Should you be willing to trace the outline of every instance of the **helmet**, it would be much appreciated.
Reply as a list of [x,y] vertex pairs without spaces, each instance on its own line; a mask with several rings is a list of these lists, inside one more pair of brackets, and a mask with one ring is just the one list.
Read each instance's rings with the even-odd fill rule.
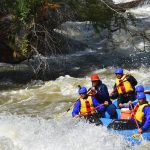
[[140,99],[145,99],[146,97],[145,93],[144,92],[140,92],[137,96],[138,101]]
[[87,93],[87,91],[86,87],[81,87],[78,92],[80,94]]
[[115,74],[123,74],[123,69],[121,68],[119,68],[115,70]]
[[101,79],[99,77],[98,74],[92,74],[91,77],[91,81],[96,81]]
[[144,92],[144,87],[141,85],[140,85],[135,88],[135,92]]

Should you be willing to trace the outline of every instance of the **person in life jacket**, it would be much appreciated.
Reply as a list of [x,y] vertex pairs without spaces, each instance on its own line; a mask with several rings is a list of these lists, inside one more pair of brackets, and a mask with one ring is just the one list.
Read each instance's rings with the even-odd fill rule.
[[115,70],[116,78],[116,82],[114,86],[113,91],[110,95],[111,100],[112,99],[116,99],[117,97],[118,101],[118,106],[119,108],[123,108],[125,103],[128,103],[130,101],[134,101],[136,99],[135,94],[136,94],[135,91],[135,87],[137,84],[137,80],[131,75],[125,74],[123,73],[123,69],[121,68],[119,68]]
[[[146,99],[146,96],[144,92],[141,91],[144,91],[142,86],[142,88],[140,88],[137,86],[136,90],[138,93],[137,92],[137,97],[138,101],[133,101],[135,102],[129,101],[129,103],[128,107],[131,111],[132,109],[132,117],[131,115],[130,119],[118,119],[113,121],[115,122],[112,122],[109,126],[109,128],[118,129],[123,129],[121,130],[126,129],[124,130],[131,129],[135,129],[139,128],[138,129],[141,134],[146,131],[150,129],[150,101],[149,103]],[[138,123],[138,128],[136,123],[136,122]]]
[[[144,87],[141,85],[139,85],[135,87],[135,91],[136,97],[137,99],[137,94],[140,94],[138,93],[144,92]],[[137,104],[138,100],[134,100],[134,102],[130,101],[128,102],[130,103],[124,103],[124,107],[127,108],[129,108],[131,104],[134,106]]]
[[138,103],[134,106],[134,114],[133,118],[137,120],[140,126],[139,132],[142,133],[145,131],[148,131],[146,130],[150,129],[150,101],[149,103],[146,99],[146,96],[144,92],[141,92],[137,94]]
[[[92,95],[94,95],[94,96],[98,101],[99,103],[104,105],[105,106],[105,110],[109,115],[111,119],[115,119],[117,118],[117,114],[115,105],[113,104],[112,103],[110,99],[107,86],[104,84],[103,84],[98,75],[99,74],[92,74],[91,77],[92,86],[90,90],[92,91]],[[104,112],[103,117],[105,117],[105,113]]]
[[[129,103],[124,103],[124,108],[120,109],[123,110],[125,108],[130,108],[130,110],[124,111],[122,111],[122,115],[126,114],[124,115],[126,115],[125,118],[127,115],[127,118],[129,114],[129,118],[135,119],[134,118],[134,116],[137,111],[139,106],[138,103],[138,99],[133,102],[131,101],[127,102]],[[142,92],[144,92],[144,87],[141,85],[139,85],[135,87],[135,89],[136,97],[138,96],[136,95]],[[131,109],[131,104],[133,108],[134,106],[134,109]],[[130,111],[131,110],[133,111]]]
[[143,89],[145,88],[141,85],[137,85],[139,86],[136,86],[135,90],[136,94],[141,93],[139,92],[144,92],[146,94],[150,94],[150,90]]
[[73,117],[80,116],[84,116],[85,118],[86,119],[93,123],[100,123],[99,116],[100,118],[99,113],[97,113],[98,110],[101,114],[104,110],[104,106],[99,104],[97,100],[92,96],[90,96],[87,94],[87,90],[86,87],[81,87],[78,92],[80,96],[80,97],[76,102],[73,109],[72,114]]

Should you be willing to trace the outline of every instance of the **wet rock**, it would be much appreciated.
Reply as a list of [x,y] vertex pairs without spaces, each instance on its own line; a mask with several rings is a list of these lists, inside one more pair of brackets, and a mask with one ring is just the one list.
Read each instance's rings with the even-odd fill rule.
[[34,73],[30,65],[24,64],[12,64],[0,63],[0,82],[7,81],[15,83],[25,83],[31,81],[32,77],[33,79]]

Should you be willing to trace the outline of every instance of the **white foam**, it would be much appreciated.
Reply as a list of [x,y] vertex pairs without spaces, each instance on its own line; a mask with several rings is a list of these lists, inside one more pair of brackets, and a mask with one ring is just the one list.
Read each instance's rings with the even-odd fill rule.
[[135,17],[140,18],[145,18],[150,17],[150,5],[146,5],[138,7],[131,9],[130,9],[126,11],[132,13]]
[[8,114],[2,115],[1,113],[0,118],[0,139],[5,139],[4,142],[0,142],[3,146],[9,145],[13,147],[15,148],[13,149],[28,150],[80,150],[78,149],[86,150],[90,150],[99,148],[103,147],[103,150],[109,150],[114,149],[119,150],[123,148],[124,150],[127,145],[130,146],[130,144],[125,142],[121,136],[114,134],[108,132],[107,128],[103,127],[99,127],[86,123],[83,121],[79,121],[78,119],[64,118],[63,119],[58,121],[56,120],[45,120],[41,118],[35,118],[12,115],[6,115]]
[[134,0],[114,0],[112,1],[116,4],[123,3],[125,3],[133,1],[136,1]]

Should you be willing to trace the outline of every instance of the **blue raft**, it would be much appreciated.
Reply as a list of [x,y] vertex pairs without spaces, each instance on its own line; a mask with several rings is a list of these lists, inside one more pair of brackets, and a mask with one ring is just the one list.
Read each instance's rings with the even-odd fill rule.
[[[138,132],[138,129],[136,128],[137,129],[117,130],[113,129],[109,129],[111,133],[112,132],[118,134],[119,134],[123,135],[124,139],[129,141],[133,144],[139,144],[144,140],[149,140],[150,142],[150,130],[146,132],[144,132],[141,136]],[[109,115],[106,112],[105,114],[105,118],[100,118],[100,120],[103,124],[104,126],[109,127],[109,125],[113,123],[114,121],[118,121],[116,120],[110,119]],[[120,119],[121,115],[121,110],[119,109],[117,109],[118,119]],[[146,97],[149,102],[150,100],[150,94],[146,94]],[[117,101],[116,99],[113,103],[113,104],[117,106]],[[148,87],[147,87],[144,89],[150,91],[150,86]],[[135,101],[137,101],[136,99]]]

